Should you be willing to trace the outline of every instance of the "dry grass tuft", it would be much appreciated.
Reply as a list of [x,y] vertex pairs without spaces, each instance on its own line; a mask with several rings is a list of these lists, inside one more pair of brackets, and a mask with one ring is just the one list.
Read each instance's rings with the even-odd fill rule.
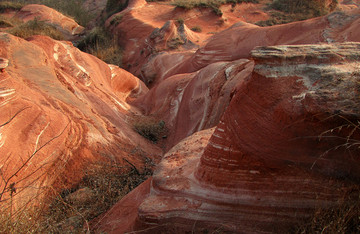
[[122,50],[115,39],[102,27],[95,27],[78,43],[77,47],[81,50],[85,52],[89,53],[97,57],[107,63],[116,65],[122,67]]
[[195,8],[208,8],[212,9],[215,14],[219,16],[222,16],[222,11],[218,8],[222,5],[227,4],[235,4],[239,3],[246,2],[258,3],[258,0],[175,0],[173,3],[174,6],[180,8],[184,8],[182,9],[189,10]]
[[52,25],[49,24],[44,21],[41,21],[37,19],[29,21],[28,22],[17,25],[12,28],[8,30],[8,32],[14,35],[25,39],[34,35],[45,35],[57,40],[62,40],[64,39],[63,34]]
[[154,143],[158,143],[161,139],[163,139],[167,138],[167,133],[168,131],[163,120],[159,120],[153,117],[147,116],[143,116],[145,117],[138,117],[134,120],[133,124],[134,130],[142,136]]
[[297,21],[300,21],[316,17],[322,16],[334,10],[338,4],[338,0],[332,0],[331,5],[327,8],[324,1],[308,0],[296,0],[292,1],[282,0],[274,0],[269,6],[270,14],[271,16],[269,20],[256,22],[256,24],[260,26],[268,26],[280,24],[284,24]]

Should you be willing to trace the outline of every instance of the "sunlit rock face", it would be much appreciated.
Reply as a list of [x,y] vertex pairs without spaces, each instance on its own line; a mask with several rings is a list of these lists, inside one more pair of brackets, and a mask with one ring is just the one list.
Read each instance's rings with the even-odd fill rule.
[[286,230],[297,223],[300,219],[308,217],[316,207],[331,207],[342,195],[342,190],[360,178],[359,155],[360,134],[357,127],[360,116],[359,85],[360,76],[359,71],[360,43],[345,43],[292,46],[259,47],[252,51],[252,58],[255,62],[254,71],[236,91],[221,121],[215,128],[196,133],[175,146],[165,155],[154,176],[150,196],[139,206],[138,229],[151,228],[161,230],[197,230],[221,228],[228,231],[259,233]]
[[[132,116],[140,114],[138,110],[132,106],[128,102],[144,94],[148,91],[144,83],[129,73],[115,66],[107,64],[93,56],[80,51],[69,42],[61,41],[56,41],[44,36],[34,36],[27,41],[5,33],[0,33],[0,57],[8,60],[8,65],[0,75],[0,123],[5,125],[1,127],[0,142],[0,166],[3,179],[0,184],[1,191],[9,177],[8,185],[13,182],[18,192],[14,196],[15,207],[20,207],[24,204],[34,201],[39,202],[49,191],[53,191],[76,184],[81,178],[87,165],[92,162],[107,161],[122,164],[124,158],[140,169],[144,166],[145,158],[139,154],[138,145],[153,161],[157,161],[162,151],[156,146],[148,142],[134,131],[131,122]],[[7,192],[1,199],[9,199]]]

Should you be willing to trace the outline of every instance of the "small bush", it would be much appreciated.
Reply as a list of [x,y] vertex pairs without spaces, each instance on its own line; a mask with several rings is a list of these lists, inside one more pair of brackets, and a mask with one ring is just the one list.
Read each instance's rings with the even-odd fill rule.
[[154,143],[157,143],[160,139],[165,138],[166,138],[167,131],[164,120],[159,121],[154,118],[150,117],[140,117],[135,120],[133,124],[134,128],[134,130],[142,136]]
[[202,30],[200,26],[195,26],[191,28],[192,31],[197,32],[202,32]]
[[176,21],[179,25],[183,25],[184,23],[184,19],[182,18],[177,18]]
[[37,20],[39,19],[35,19],[33,20],[32,20],[14,27],[14,28],[9,29],[8,32],[14,35],[25,39],[31,36],[36,35],[43,35],[48,36],[56,40],[62,40],[64,39],[63,34],[52,25],[49,24],[43,21]]
[[120,23],[123,18],[123,13],[122,15],[121,13],[113,17],[111,21],[110,20],[110,25],[115,26],[116,26]]
[[171,49],[178,49],[179,47],[180,46],[185,44],[185,43],[181,38],[177,37],[175,38],[170,39],[172,40],[167,41],[167,47]]

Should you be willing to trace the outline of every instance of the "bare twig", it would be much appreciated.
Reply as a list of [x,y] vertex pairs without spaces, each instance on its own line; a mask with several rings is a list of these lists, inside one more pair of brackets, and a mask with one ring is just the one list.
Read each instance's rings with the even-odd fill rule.
[[0,127],[2,127],[8,124],[19,114],[26,109],[30,108],[32,107],[26,107],[22,109],[17,112],[6,122],[0,125]]
[[27,159],[11,176],[6,179],[4,187],[0,194],[0,203],[5,192],[7,192],[9,188],[8,189],[8,185],[12,178],[14,178],[27,164],[36,154],[46,146],[59,137],[64,133],[70,122],[69,122],[61,132],[56,136],[50,139],[34,151]]

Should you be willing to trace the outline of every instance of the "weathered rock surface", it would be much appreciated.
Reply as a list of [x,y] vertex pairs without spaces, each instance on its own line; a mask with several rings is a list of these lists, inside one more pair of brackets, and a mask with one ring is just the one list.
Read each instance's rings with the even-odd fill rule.
[[[160,2],[147,2],[144,0],[130,0],[127,8],[121,12],[114,15],[107,20],[106,25],[113,33],[118,35],[120,43],[124,48],[124,56],[123,63],[126,69],[136,76],[142,78],[143,66],[146,64],[158,53],[158,48],[161,51],[166,50],[185,51],[192,50],[198,46],[204,45],[207,39],[215,33],[225,29],[242,19],[248,22],[254,22],[267,19],[267,14],[261,12],[262,4],[247,3],[239,4],[234,7],[229,4],[221,7],[223,15],[218,17],[211,8],[203,8],[187,10],[177,8],[169,3],[165,4]],[[177,29],[174,30],[173,23],[167,23],[172,20],[177,20]],[[165,44],[154,43],[154,40],[158,41],[160,38]],[[188,29],[198,28],[202,32],[196,32]],[[159,37],[153,37],[160,32],[165,36]],[[175,31],[179,33],[172,33]]]
[[[0,166],[2,174],[6,179],[11,177],[18,169],[19,171],[8,183],[14,183],[19,192],[16,195],[16,207],[43,196],[47,193],[49,188],[55,189],[73,185],[81,179],[83,171],[88,163],[99,161],[112,161],[120,164],[124,164],[123,158],[130,162],[141,170],[145,162],[145,157],[138,149],[139,145],[146,156],[155,161],[163,153],[158,147],[150,143],[140,136],[132,129],[131,122],[132,117],[140,112],[127,102],[149,91],[141,81],[129,73],[113,65],[108,65],[95,57],[77,50],[70,42],[56,41],[44,36],[34,36],[27,41],[5,33],[0,33],[0,56],[9,60],[9,64],[4,73],[0,74],[1,85],[0,100],[0,123],[4,124],[17,113],[13,120],[1,128]],[[0,183],[2,191],[4,183]],[[34,157],[30,156],[37,151]]]
[[237,86],[242,84],[244,80],[251,74],[253,67],[253,62],[246,59],[242,59],[232,62],[220,62],[214,63],[196,72],[187,74],[181,74],[170,77],[152,88],[147,94],[137,99],[133,104],[142,110],[145,115],[160,116],[170,130],[168,134],[167,143],[167,148],[169,149],[183,139],[198,131],[216,126],[227,107]]
[[259,47],[252,51],[252,59],[256,62],[253,73],[236,86],[236,91],[219,124],[214,128],[198,132],[185,139],[171,149],[164,157],[154,175],[149,195],[139,207],[137,225],[129,230],[141,230],[145,232],[168,231],[179,232],[192,231],[219,230],[248,233],[277,232],[285,231],[302,219],[308,217],[315,208],[328,208],[336,204],[344,189],[359,179],[360,171],[358,143],[360,139],[360,133],[357,128],[360,117],[359,85],[360,75],[358,71],[360,54],[360,43]]
[[72,19],[64,15],[53,9],[43,5],[34,4],[30,4],[23,7],[15,16],[16,17],[26,22],[30,20],[38,19],[39,20],[45,21],[53,25],[60,31],[63,33],[66,40],[71,40],[84,32],[84,27],[80,25]]
[[242,58],[249,58],[251,50],[257,46],[285,45],[308,44],[328,42],[344,42],[349,41],[360,42],[359,31],[355,27],[358,25],[360,17],[359,10],[357,9],[349,12],[335,12],[326,16],[298,22],[268,27],[259,27],[252,24],[241,22],[235,24],[229,28],[217,34],[210,38],[207,44],[199,49],[191,56],[174,66],[161,69],[166,71],[166,75],[160,74],[156,77],[169,77],[173,75],[178,74],[196,71],[212,63],[220,61],[231,61]]

